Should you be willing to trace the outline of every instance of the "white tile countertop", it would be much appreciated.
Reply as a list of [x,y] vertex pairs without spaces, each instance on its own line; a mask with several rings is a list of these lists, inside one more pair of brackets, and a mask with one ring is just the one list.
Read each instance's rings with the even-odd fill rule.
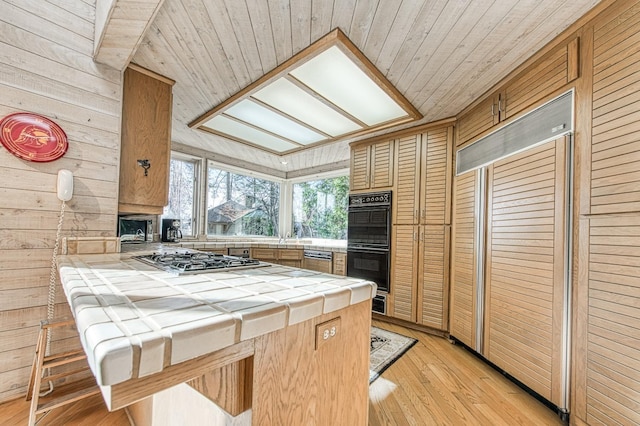
[[132,258],[142,252],[98,254],[59,256],[58,264],[62,285],[76,322],[81,341],[98,384],[108,386],[157,373],[168,367],[283,328],[371,299],[376,291],[376,285],[369,281],[276,265],[251,269],[211,272],[192,275],[177,275],[158,269]]

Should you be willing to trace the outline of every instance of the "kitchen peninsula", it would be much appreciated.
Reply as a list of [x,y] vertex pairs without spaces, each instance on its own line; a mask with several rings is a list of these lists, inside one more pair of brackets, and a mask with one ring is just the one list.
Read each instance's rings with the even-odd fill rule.
[[134,258],[137,253],[62,255],[58,262],[62,284],[93,373],[110,410],[128,406],[136,425],[167,424],[172,413],[187,422],[210,421],[214,412],[222,415],[229,424],[367,424],[370,304],[376,289],[375,284],[367,281],[277,265],[247,269],[180,275],[157,269]]

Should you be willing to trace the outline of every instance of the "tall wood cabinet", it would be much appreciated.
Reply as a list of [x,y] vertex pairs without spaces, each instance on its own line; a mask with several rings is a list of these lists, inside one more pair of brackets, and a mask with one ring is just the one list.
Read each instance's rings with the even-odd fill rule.
[[391,290],[388,305],[388,315],[441,330],[448,330],[450,207],[452,168],[453,129],[451,125],[427,130],[419,134],[402,137],[396,140],[395,154],[396,162],[392,220],[393,224],[392,237]]
[[[173,81],[143,68],[131,64],[124,72],[122,125],[119,189],[119,213],[161,214],[168,201],[170,148],[171,139],[172,91]],[[149,166],[146,172],[143,165],[146,160]]]
[[608,424],[639,425],[640,421],[640,140],[639,132],[640,98],[640,63],[637,58],[640,47],[640,1],[616,1],[584,29],[585,83],[587,94],[583,99],[584,115],[591,119],[584,128],[586,133],[583,155],[587,169],[578,183],[583,196],[580,203],[578,257],[580,264],[575,292],[576,309],[573,357],[574,361],[572,417],[591,425]]

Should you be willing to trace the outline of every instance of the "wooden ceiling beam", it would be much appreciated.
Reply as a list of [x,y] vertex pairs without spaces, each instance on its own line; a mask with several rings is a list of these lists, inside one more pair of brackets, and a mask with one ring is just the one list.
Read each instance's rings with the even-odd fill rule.
[[122,71],[129,63],[162,5],[165,0],[102,0],[97,2],[96,7],[95,33],[94,40],[94,53],[93,57],[96,62],[108,65]]

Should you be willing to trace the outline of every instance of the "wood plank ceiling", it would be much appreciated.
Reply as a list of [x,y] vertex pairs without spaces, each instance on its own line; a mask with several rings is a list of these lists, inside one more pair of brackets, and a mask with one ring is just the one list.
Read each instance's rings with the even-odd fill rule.
[[255,170],[273,170],[276,175],[295,175],[343,164],[349,157],[349,139],[288,155],[283,165],[280,157],[224,138],[188,128],[187,124],[274,68],[338,26],[351,40],[424,116],[424,123],[455,115],[485,92],[595,5],[599,0],[259,0],[165,0],[155,19],[133,58],[133,62],[174,79],[173,142],[210,151],[223,160],[241,159],[245,166],[255,164]]

